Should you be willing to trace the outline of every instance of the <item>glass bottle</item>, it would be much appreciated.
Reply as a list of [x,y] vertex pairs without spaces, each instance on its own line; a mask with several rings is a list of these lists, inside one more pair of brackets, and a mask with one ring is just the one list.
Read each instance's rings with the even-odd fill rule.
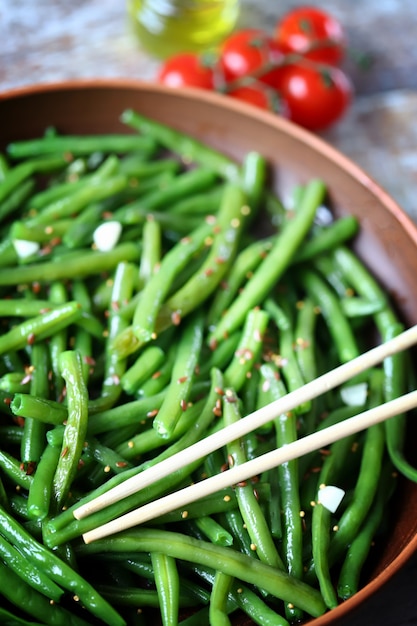
[[128,12],[134,29],[143,48],[153,55],[163,59],[179,52],[197,52],[213,48],[232,31],[237,21],[239,13],[239,0],[128,0]]

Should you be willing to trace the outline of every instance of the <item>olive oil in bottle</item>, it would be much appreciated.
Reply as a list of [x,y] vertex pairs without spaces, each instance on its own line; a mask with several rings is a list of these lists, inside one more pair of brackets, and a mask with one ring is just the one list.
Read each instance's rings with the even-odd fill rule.
[[215,47],[219,43],[232,31],[237,21],[239,12],[239,0],[128,0],[128,12],[134,29],[143,48],[151,54],[160,58],[164,58],[180,52],[197,52]]

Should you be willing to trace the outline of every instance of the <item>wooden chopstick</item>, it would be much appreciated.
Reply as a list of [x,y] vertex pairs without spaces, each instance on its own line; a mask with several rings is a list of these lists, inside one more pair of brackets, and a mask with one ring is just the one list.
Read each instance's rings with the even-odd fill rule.
[[[254,412],[238,421],[203,439],[181,452],[148,469],[129,479],[93,500],[84,504],[74,510],[74,517],[81,519],[148,486],[154,482],[166,476],[187,464],[203,457],[230,442],[245,435],[270,421],[280,414],[290,411],[304,402],[310,400],[343,383],[380,362],[390,355],[408,348],[417,342],[417,324],[392,339],[366,352],[354,359],[317,378],[298,389]],[[91,539],[93,531],[88,534]],[[325,430],[319,431],[322,436]]]
[[306,436],[283,447],[272,451],[206,479],[144,505],[135,510],[85,533],[83,537],[86,544],[130,528],[187,505],[194,501],[217,492],[224,488],[232,486],[271,469],[279,465],[326,446],[338,440],[363,430],[369,427],[417,406],[417,391],[413,391],[405,395],[377,407],[372,408],[344,421]]

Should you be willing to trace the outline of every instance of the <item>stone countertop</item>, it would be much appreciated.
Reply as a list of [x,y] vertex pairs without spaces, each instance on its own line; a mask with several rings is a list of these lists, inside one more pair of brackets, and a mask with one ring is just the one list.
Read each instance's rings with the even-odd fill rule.
[[[417,205],[415,201],[417,181],[417,47],[414,42],[417,29],[417,2],[410,0],[367,0],[363,2],[332,0],[326,3],[310,0],[308,4],[324,6],[343,22],[348,33],[351,51],[369,56],[371,65],[366,69],[351,59],[346,62],[347,68],[354,81],[356,93],[353,105],[343,121],[322,136],[360,165],[381,185],[385,188],[413,219],[417,221]],[[123,77],[154,80],[159,62],[149,57],[139,46],[127,24],[124,0],[0,0],[0,90],[41,82],[53,82],[70,78]],[[417,626],[417,600],[415,589],[417,574],[417,557],[364,606],[343,621],[339,626]],[[292,1],[242,0],[240,27],[257,25],[270,31],[279,14],[298,4]]]

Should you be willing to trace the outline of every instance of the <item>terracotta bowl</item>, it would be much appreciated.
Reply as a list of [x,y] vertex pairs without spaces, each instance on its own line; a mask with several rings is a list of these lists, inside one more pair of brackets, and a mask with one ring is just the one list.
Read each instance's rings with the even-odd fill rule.
[[[328,186],[331,205],[336,215],[353,214],[359,218],[361,227],[355,243],[356,251],[392,296],[406,324],[417,324],[417,291],[415,287],[417,272],[417,229],[408,217],[377,183],[352,162],[319,138],[278,117],[212,93],[190,90],[171,90],[156,85],[124,80],[95,80],[21,88],[0,95],[1,143],[6,144],[9,140],[38,136],[49,126],[54,125],[63,133],[121,132],[126,129],[117,120],[125,108],[133,108],[194,136],[238,160],[248,151],[256,149],[268,159],[273,173],[272,185],[281,195],[296,182],[306,181],[313,177],[321,177]],[[312,626],[321,626],[342,623],[352,611],[366,601],[398,571],[415,551],[417,546],[417,485],[404,480],[400,487],[389,540],[378,556],[366,584],[359,593],[329,613],[308,623]]]

